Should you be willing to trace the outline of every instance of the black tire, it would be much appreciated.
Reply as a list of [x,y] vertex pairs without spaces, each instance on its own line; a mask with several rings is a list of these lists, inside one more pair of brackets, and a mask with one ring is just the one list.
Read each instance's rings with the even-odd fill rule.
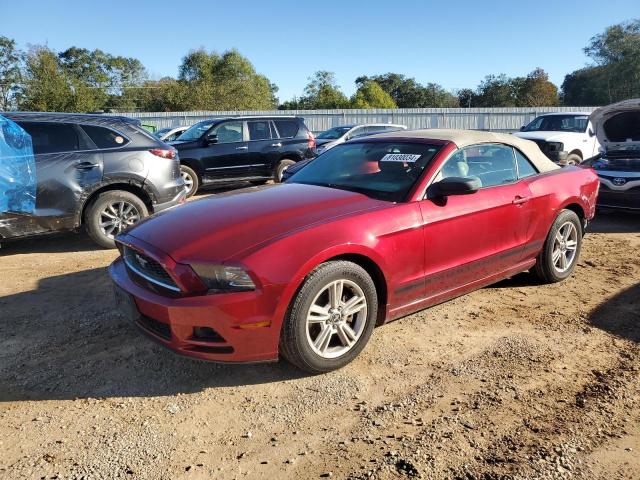
[[180,172],[182,177],[187,185],[187,198],[192,196],[198,191],[200,184],[200,180],[198,175],[193,169],[186,165],[180,165]]
[[569,154],[566,159],[565,162],[566,165],[577,165],[581,163],[582,159],[579,155],[575,154]]
[[[563,280],[571,275],[579,259],[583,235],[582,224],[577,214],[570,210],[562,210],[552,225],[544,244],[542,251],[537,257],[533,272],[543,283],[555,283]],[[575,250],[570,262],[567,262],[568,267],[561,271],[554,260],[554,251],[559,250],[556,237],[559,231],[565,227],[570,222],[575,229],[576,234],[575,239]],[[564,254],[560,247],[560,256]]]
[[[117,190],[112,190],[101,193],[97,196],[86,209],[84,217],[86,231],[95,243],[104,248],[115,248],[114,237],[130,226],[149,215],[148,210],[144,202],[136,195],[127,191]],[[130,214],[121,216],[127,221],[120,220],[110,235],[108,231],[108,227],[102,228],[101,223],[109,218],[102,214],[103,212],[112,213],[106,209],[109,209],[109,205],[120,205],[131,206]],[[116,212],[120,209],[116,207]],[[122,211],[126,211],[126,206]]]
[[282,159],[278,164],[274,172],[274,182],[279,183],[282,181],[282,176],[284,171],[288,168],[296,163],[294,160],[288,159]]
[[[349,363],[360,353],[367,343],[375,326],[377,316],[378,302],[377,292],[373,281],[367,272],[360,266],[348,261],[331,261],[319,265],[308,276],[292,301],[282,328],[279,347],[281,355],[288,361],[302,370],[314,374],[326,372],[341,368]],[[307,315],[314,300],[328,285],[338,280],[343,280],[358,285],[366,300],[366,314],[362,314],[363,325],[360,330],[360,335],[345,353],[335,358],[325,358],[314,351],[308,340],[307,325]],[[340,342],[339,334],[335,334]]]

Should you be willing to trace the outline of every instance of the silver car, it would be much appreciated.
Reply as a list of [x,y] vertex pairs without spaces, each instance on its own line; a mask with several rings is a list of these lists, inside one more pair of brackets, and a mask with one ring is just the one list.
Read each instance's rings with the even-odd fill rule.
[[336,126],[321,133],[316,136],[316,154],[320,154],[336,145],[343,143],[348,140],[358,137],[407,129],[405,125],[385,124],[349,124],[351,125]]

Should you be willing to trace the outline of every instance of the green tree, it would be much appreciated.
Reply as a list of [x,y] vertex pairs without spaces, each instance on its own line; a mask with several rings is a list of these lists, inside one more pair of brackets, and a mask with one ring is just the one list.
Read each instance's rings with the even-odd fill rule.
[[511,81],[516,99],[516,106],[526,107],[549,106],[553,106],[558,105],[559,100],[557,87],[549,80],[548,75],[542,68],[537,68],[525,77],[516,77]]
[[515,93],[513,87],[513,82],[504,74],[498,75],[487,75],[478,87],[473,100],[474,106],[479,107],[512,107],[516,105]]
[[226,51],[221,55],[215,52],[210,52],[200,49],[191,52],[184,58],[179,70],[178,86],[172,84],[169,91],[179,96],[181,105],[185,110],[196,109],[227,110],[259,110],[275,108],[277,101],[276,95],[277,87],[264,76],[257,73],[250,61],[235,50]]
[[4,111],[12,109],[16,104],[17,96],[19,92],[21,79],[20,60],[21,55],[16,46],[15,41],[4,36],[0,36],[0,111]]
[[581,105],[600,105],[640,96],[640,19],[636,19],[608,27],[604,32],[593,37],[583,51],[593,60],[594,64],[570,73],[566,76],[562,86],[562,95],[564,104]]
[[370,80],[360,85],[351,100],[351,107],[361,109],[388,108],[397,108],[396,104],[388,93],[383,90],[377,82]]
[[317,71],[313,76],[309,78],[309,82],[304,90],[304,96],[299,99],[299,108],[306,109],[328,109],[347,108],[349,104],[347,97],[342,92],[337,85],[334,73],[327,71]]
[[435,83],[429,83],[425,87],[412,78],[408,78],[403,75],[395,73],[387,73],[370,77],[364,76],[356,78],[356,84],[358,87],[369,81],[374,81],[380,85],[383,90],[389,94],[399,108],[422,108],[453,107],[458,106],[458,99],[439,85]]
[[35,111],[74,111],[74,91],[68,79],[56,53],[46,47],[40,46],[35,46],[28,51],[25,57],[25,63],[23,75],[24,84],[19,105],[20,110]]
[[565,105],[578,106],[585,106],[604,105],[612,102],[610,92],[608,88],[609,78],[609,74],[606,66],[599,66],[595,67],[587,67],[575,71],[566,75],[562,87],[562,102]]

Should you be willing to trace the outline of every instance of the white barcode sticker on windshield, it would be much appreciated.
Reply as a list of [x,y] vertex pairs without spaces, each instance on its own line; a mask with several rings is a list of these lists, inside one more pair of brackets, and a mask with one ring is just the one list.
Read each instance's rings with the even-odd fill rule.
[[379,161],[394,162],[409,163],[413,163],[417,161],[422,155],[416,154],[387,154]]

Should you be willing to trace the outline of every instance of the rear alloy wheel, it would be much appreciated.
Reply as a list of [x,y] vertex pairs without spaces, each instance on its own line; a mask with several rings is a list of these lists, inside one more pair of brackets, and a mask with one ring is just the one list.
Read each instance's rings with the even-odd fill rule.
[[335,261],[322,264],[308,276],[293,302],[283,328],[280,345],[280,351],[287,360],[302,369],[312,373],[326,372],[343,367],[355,358],[365,346],[375,325],[377,313],[377,294],[374,283],[366,271],[356,264],[344,261]]
[[296,163],[295,161],[288,159],[282,159],[278,164],[275,170],[274,176],[274,180],[277,184],[278,183],[282,182],[282,179],[284,171],[288,168]]
[[577,165],[581,163],[582,159],[579,155],[575,154],[569,154],[566,159],[565,164],[568,165]]
[[185,165],[180,165],[180,172],[181,176],[185,183],[187,190],[186,196],[189,197],[193,196],[197,191],[199,187],[199,180],[198,176],[194,170],[189,167]]
[[132,193],[125,191],[114,190],[99,194],[88,208],[85,214],[85,221],[88,234],[97,244],[105,248],[115,248],[114,240],[116,236],[148,215],[147,207],[141,199]]
[[559,282],[571,275],[579,257],[583,235],[581,222],[576,213],[570,210],[563,210],[556,219],[549,232],[542,251],[538,257],[534,270],[535,274],[544,282],[549,283]]

